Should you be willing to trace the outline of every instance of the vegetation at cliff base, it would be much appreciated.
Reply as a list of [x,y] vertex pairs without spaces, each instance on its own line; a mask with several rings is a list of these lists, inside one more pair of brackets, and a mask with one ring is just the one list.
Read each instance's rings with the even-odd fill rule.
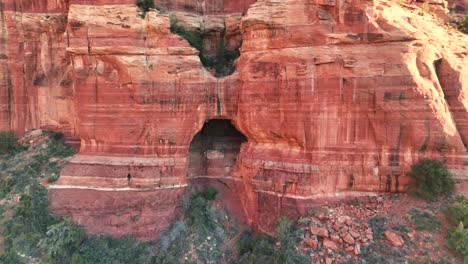
[[416,208],[412,208],[407,212],[406,216],[410,223],[414,226],[416,230],[424,230],[432,232],[435,232],[440,229],[441,224],[437,219],[434,214],[430,213],[431,212],[421,210]]
[[273,236],[262,235],[254,236],[250,231],[244,231],[237,242],[237,246],[239,255],[235,263],[243,264],[252,263],[293,263],[298,264],[311,262],[308,256],[300,254],[296,251],[296,246],[301,242],[301,231],[297,228],[296,223],[285,217],[280,217],[275,229],[275,235]]
[[21,149],[21,146],[17,143],[14,132],[12,131],[0,131],[0,155],[11,154]]
[[[221,204],[216,188],[195,186],[190,189],[183,201],[183,213],[168,230],[152,241],[143,242],[129,236],[117,239],[109,236],[88,234],[69,219],[63,219],[52,216],[48,210],[47,189],[43,186],[50,178],[57,179],[62,165],[75,152],[63,142],[63,135],[41,131],[33,131],[20,141],[27,145],[14,150],[15,155],[4,154],[0,160],[0,263],[41,263],[54,264],[69,263],[73,264],[142,263],[155,264],[190,263],[231,263],[246,264],[255,263],[298,264],[329,260],[347,263],[428,263],[441,260],[442,249],[435,256],[418,247],[422,243],[430,248],[440,241],[466,260],[468,255],[468,231],[467,227],[468,202],[465,196],[459,196],[453,199],[449,197],[428,202],[414,199],[421,206],[402,209],[402,202],[389,196],[374,197],[317,208],[296,222],[284,217],[279,218],[273,233],[269,235],[254,234],[251,230],[239,224]],[[354,234],[356,243],[350,252],[344,242],[335,248],[329,248],[324,244],[327,239],[341,240],[336,235],[341,232]],[[395,247],[390,244],[386,234],[387,230],[393,232],[404,240],[403,246]],[[319,236],[311,231],[312,227],[326,229],[329,237]],[[448,233],[436,232],[440,230],[447,230],[447,224],[440,216],[441,208],[445,208],[444,212],[450,225]],[[341,230],[345,225],[348,231]],[[436,240],[437,235],[443,239]]]
[[412,166],[410,171],[408,174],[411,180],[407,187],[407,191],[414,196],[428,200],[435,200],[438,196],[452,193],[454,188],[454,181],[450,172],[445,168],[443,164],[437,161],[428,159],[424,159]]
[[[45,263],[49,264],[70,263],[74,264],[91,263],[95,264],[122,263],[216,263],[222,261],[235,264],[239,253],[234,240],[246,229],[238,224],[227,211],[216,204],[217,190],[211,187],[203,189],[193,189],[187,196],[183,203],[184,214],[170,229],[161,235],[159,239],[148,242],[139,241],[132,237],[116,239],[109,236],[87,234],[84,230],[69,219],[56,218],[48,212],[48,204],[47,189],[43,186],[43,182],[51,182],[59,178],[61,164],[75,152],[63,141],[63,135],[37,130],[25,136],[21,142],[28,142],[28,146],[20,146],[11,134],[7,134],[9,145],[14,146],[14,155],[5,154],[0,161],[0,263]],[[265,238],[268,243],[263,245],[269,249],[260,249],[256,244],[244,249],[241,259],[258,259],[261,254],[272,253],[273,258],[287,260],[294,255],[293,242],[287,242],[291,223],[283,219],[279,226],[282,241],[284,250],[275,249],[274,242],[276,238],[262,236],[261,240]],[[288,261],[279,263],[297,263]]]
[[448,207],[446,211],[446,218],[451,222],[451,227],[448,232],[447,237],[447,242],[449,247],[458,253],[464,258],[464,262],[468,264],[468,199],[462,195],[458,195],[454,200]]

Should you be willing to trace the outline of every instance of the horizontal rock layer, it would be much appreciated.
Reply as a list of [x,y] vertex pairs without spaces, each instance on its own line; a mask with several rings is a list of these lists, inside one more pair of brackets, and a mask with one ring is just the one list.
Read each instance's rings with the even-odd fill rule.
[[[262,0],[255,3],[219,5],[192,1],[207,22],[210,14],[224,15],[224,21],[234,21],[232,27],[242,39],[241,55],[235,64],[236,71],[228,77],[216,78],[202,66],[197,50],[184,39],[170,32],[170,13],[150,12],[142,19],[132,1],[69,1],[69,5],[56,1],[7,1],[2,7],[1,43],[0,128],[19,132],[35,127],[45,127],[59,130],[82,141],[80,151],[63,170],[59,181],[50,188],[50,208],[59,215],[69,215],[93,233],[131,234],[149,240],[171,223],[188,185],[226,182],[229,192],[240,194],[227,199],[239,199],[246,221],[260,230],[270,232],[279,215],[297,216],[329,199],[382,192],[401,192],[408,180],[405,176],[412,164],[424,157],[440,159],[461,179],[467,178],[468,94],[467,55],[468,37],[439,25],[431,16],[408,10],[387,1]],[[246,139],[237,154],[223,147],[224,141],[203,153],[192,154],[189,147],[198,131],[211,119],[228,119]],[[190,159],[195,157],[208,165],[205,175],[190,175],[194,180],[188,179]],[[179,3],[171,1],[171,8],[180,11]],[[238,13],[249,7],[240,21]]]

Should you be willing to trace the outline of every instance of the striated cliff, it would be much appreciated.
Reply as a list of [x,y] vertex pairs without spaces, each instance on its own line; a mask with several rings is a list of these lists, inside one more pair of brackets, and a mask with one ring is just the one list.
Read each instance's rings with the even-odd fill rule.
[[[246,1],[166,1],[155,1],[161,11],[151,10],[143,19],[133,1],[104,0],[34,1],[3,0],[1,4],[0,81],[0,129],[20,132],[40,126],[65,132],[70,140],[80,139],[80,151],[65,167],[58,182],[49,188],[50,207],[56,214],[69,216],[93,233],[132,234],[144,239],[150,239],[169,226],[177,212],[186,189],[191,185],[215,185],[235,212],[260,231],[270,231],[279,215],[297,216],[330,199],[382,192],[403,192],[409,167],[424,156],[441,160],[461,179],[467,178],[468,166],[468,37],[444,25],[430,14],[412,6],[379,0],[370,1],[272,0]],[[434,10],[446,10],[447,3],[433,4]],[[436,13],[443,18],[445,11]]]

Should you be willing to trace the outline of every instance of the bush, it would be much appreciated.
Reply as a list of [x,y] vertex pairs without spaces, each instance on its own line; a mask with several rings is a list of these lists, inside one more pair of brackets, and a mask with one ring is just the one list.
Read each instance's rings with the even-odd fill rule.
[[144,18],[145,17],[147,12],[151,9],[155,9],[156,7],[153,0],[137,0],[136,3],[136,4],[141,11],[142,11],[142,16],[140,17]]
[[386,229],[385,226],[387,219],[384,217],[375,217],[368,220],[369,227],[370,227],[373,233],[374,240],[379,240],[383,238],[383,234]]
[[151,245],[146,242],[140,242],[132,237],[125,237],[117,239],[107,236],[91,236],[86,240],[84,241],[79,250],[75,252],[75,258],[80,259],[85,263],[101,264],[111,263],[115,264],[138,263],[150,263],[150,253]]
[[21,195],[19,203],[15,209],[12,218],[6,222],[6,228],[3,233],[5,240],[5,250],[7,255],[12,252],[27,256],[38,256],[40,252],[38,250],[37,245],[41,238],[45,236],[48,226],[57,223],[57,220],[50,216],[48,212],[47,190],[37,183],[34,183],[29,186],[29,191]]
[[361,253],[357,262],[359,264],[372,264],[376,263],[381,264],[406,263],[405,260],[408,253],[405,249],[398,249],[393,247],[388,243],[372,243],[367,246],[361,249]]
[[439,229],[441,225],[441,224],[434,215],[426,211],[422,211],[422,210],[416,208],[412,208],[407,212],[406,216],[410,222],[414,225],[415,229],[419,231],[424,230],[430,231],[433,232]]
[[468,227],[468,200],[465,196],[461,195],[460,195],[455,198],[455,200],[453,203],[449,205],[445,214],[451,224],[455,226],[462,222],[464,226]]
[[[275,237],[263,236],[254,236],[249,232],[247,231],[243,233],[237,243],[237,245],[239,256],[236,263],[280,263],[282,264],[293,263],[297,264],[302,263],[310,263],[308,257],[301,255],[296,252],[296,247],[299,239],[294,230],[293,223],[291,220],[286,217],[280,217],[275,230]],[[279,246],[275,247],[275,241],[279,242]]]
[[189,42],[189,44],[200,52],[200,55],[203,48],[203,40],[202,33],[199,31],[191,31],[187,30],[181,25],[177,24],[177,21],[171,15],[170,28],[171,33],[176,34],[182,37]]
[[464,264],[468,262],[468,229],[464,227],[463,223],[461,221],[458,226],[455,228],[453,228],[449,231],[447,239],[448,239],[448,246],[455,251],[463,256],[464,260]]
[[[73,252],[77,251],[86,237],[86,236],[83,230],[76,226],[69,220],[66,220],[50,226],[49,226],[45,238],[41,239],[38,245],[41,249],[45,250],[45,260],[50,263],[64,263],[71,262],[71,256],[73,256]],[[74,262],[78,262],[79,257],[75,255]]]
[[200,196],[209,201],[215,200],[216,197],[218,192],[216,189],[212,187],[208,187],[203,191],[199,193]]
[[422,198],[428,200],[433,200],[439,196],[445,194],[449,194],[453,191],[454,187],[454,182],[451,173],[440,163],[436,161],[428,159],[424,159],[412,166],[411,170],[408,174],[411,180],[407,187],[407,191],[414,196]]
[[15,180],[12,178],[8,178],[4,179],[1,179],[0,184],[0,198],[2,198],[6,196],[6,195],[10,193],[13,188],[15,184]]
[[210,201],[215,199],[217,194],[217,190],[210,187],[202,191],[190,195],[185,206],[185,214],[183,220],[176,223],[162,236],[156,247],[157,256],[153,258],[152,263],[162,264],[171,263],[221,263],[219,262],[231,263],[232,252],[230,240],[236,233],[231,234],[226,230],[227,216],[225,212],[217,208],[215,204]]
[[465,34],[468,34],[468,16],[464,16],[457,24],[458,29]]
[[[179,23],[175,17],[171,15],[170,20],[170,29],[171,33],[179,35],[190,43],[190,45],[199,51],[199,57],[202,64],[205,68],[212,68],[215,72],[215,76],[218,77],[226,76],[231,74],[235,71],[234,62],[240,55],[239,49],[230,50],[226,48],[226,45],[222,37],[216,44],[216,54],[214,57],[205,55],[203,44],[205,35],[202,29],[186,29],[183,24]],[[224,31],[219,33],[224,34]]]
[[239,254],[239,256],[236,263],[275,263],[274,254],[274,240],[272,237],[261,235],[263,236],[254,236],[248,231],[244,231],[241,236],[237,242],[237,247]]
[[11,154],[18,150],[20,146],[17,142],[14,133],[11,131],[0,131],[0,155],[5,154]]

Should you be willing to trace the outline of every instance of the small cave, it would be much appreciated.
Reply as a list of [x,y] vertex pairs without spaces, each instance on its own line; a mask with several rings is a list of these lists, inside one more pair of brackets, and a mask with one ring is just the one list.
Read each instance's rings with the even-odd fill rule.
[[212,188],[217,191],[216,200],[215,202],[229,211],[230,216],[243,224],[248,224],[242,203],[243,196],[242,191],[236,187],[236,181],[232,179],[232,172],[236,165],[242,143],[247,142],[247,138],[233,126],[229,120],[219,119],[214,119],[205,123],[203,127],[194,137],[189,148],[188,181],[191,190],[204,190]]
[[189,161],[188,176],[189,178],[198,177],[218,177],[220,178],[230,176],[233,168],[235,166],[240,149],[242,143],[247,141],[246,137],[233,126],[229,120],[219,119],[215,119],[206,122],[200,132],[197,133],[190,144],[189,153]]
[[189,25],[181,19],[180,20],[174,15],[170,15],[170,27],[171,33],[176,34],[188,41],[190,45],[199,51],[199,57],[202,65],[216,77],[219,78],[231,75],[235,70],[235,61],[240,55],[240,48],[242,44],[241,36],[239,30],[227,33],[224,17],[222,21],[223,22],[217,21],[218,24],[214,26],[209,24],[210,22],[203,20],[200,27],[193,27],[193,25]]

